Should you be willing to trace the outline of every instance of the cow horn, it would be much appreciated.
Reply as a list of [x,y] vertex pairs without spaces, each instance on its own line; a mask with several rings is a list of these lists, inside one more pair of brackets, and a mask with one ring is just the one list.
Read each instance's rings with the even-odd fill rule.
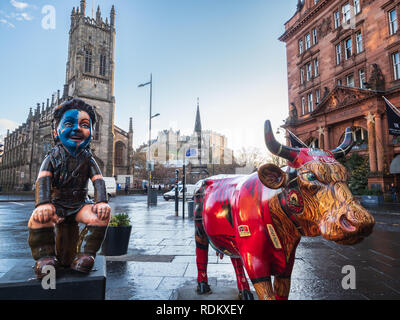
[[353,136],[351,128],[346,128],[344,141],[343,141],[341,145],[335,149],[330,151],[334,156],[336,160],[337,159],[338,159],[345,156],[350,152],[354,145]]
[[264,127],[265,141],[267,147],[269,151],[273,154],[283,158],[291,162],[295,161],[298,155],[299,151],[298,149],[293,148],[285,146],[279,143],[275,138],[272,129],[271,124],[269,120],[267,120]]

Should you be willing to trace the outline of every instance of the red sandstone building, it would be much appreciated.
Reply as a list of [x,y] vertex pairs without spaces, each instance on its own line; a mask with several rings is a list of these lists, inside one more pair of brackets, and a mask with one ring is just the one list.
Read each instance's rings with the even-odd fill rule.
[[369,187],[387,190],[392,181],[400,186],[400,165],[400,140],[388,134],[383,95],[395,105],[400,108],[400,0],[299,0],[296,13],[285,25],[285,33],[278,39],[286,43],[287,51],[289,95],[289,117],[285,126],[309,145],[326,149],[331,149],[339,145],[346,127],[352,127],[356,145],[353,151],[369,156],[371,174],[369,178]]

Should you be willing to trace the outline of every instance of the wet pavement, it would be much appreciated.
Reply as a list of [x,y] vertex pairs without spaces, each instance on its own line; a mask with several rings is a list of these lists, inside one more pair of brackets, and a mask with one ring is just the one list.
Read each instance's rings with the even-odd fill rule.
[[[197,274],[195,258],[194,225],[191,219],[183,219],[174,215],[174,203],[164,201],[160,196],[158,206],[148,209],[145,196],[120,196],[111,200],[112,213],[127,213],[132,221],[132,230],[128,254],[121,257],[107,257],[107,276],[106,299],[156,300],[196,298],[196,294],[189,294],[192,287],[195,291]],[[400,206],[388,204],[383,206],[367,208],[375,217],[377,223],[373,234],[363,242],[355,246],[341,246],[320,238],[303,238],[298,247],[292,281],[290,299],[400,299]],[[30,258],[30,252],[27,242],[27,222],[34,207],[33,202],[0,202],[0,277],[21,259]],[[233,300],[236,281],[229,257],[222,260],[217,258],[214,251],[210,248],[208,272],[211,286],[216,289],[215,299],[222,298],[217,292],[229,292],[228,298]],[[349,265],[354,266],[356,271],[356,290],[343,290],[341,283],[344,276],[342,268]],[[189,292],[186,297],[178,292]]]

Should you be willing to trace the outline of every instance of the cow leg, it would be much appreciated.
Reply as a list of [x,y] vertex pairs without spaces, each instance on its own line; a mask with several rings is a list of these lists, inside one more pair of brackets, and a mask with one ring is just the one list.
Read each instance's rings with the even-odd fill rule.
[[244,269],[242,261],[240,258],[231,258],[231,261],[233,265],[235,272],[237,280],[237,284],[239,292],[239,296],[240,300],[254,300],[254,298],[250,290],[250,288],[248,282],[246,278]]
[[273,282],[275,295],[276,300],[288,300],[289,295],[290,291],[291,279],[290,277],[275,277],[274,280],[274,284]]
[[208,283],[207,271],[208,259],[208,255],[209,243],[201,220],[195,219],[196,229],[195,235],[196,247],[196,260],[198,272],[198,277],[197,279],[198,283],[197,292],[200,294],[204,294],[212,292]]
[[256,282],[258,283],[253,283],[255,289],[259,300],[276,300],[271,280],[266,280],[268,281]]

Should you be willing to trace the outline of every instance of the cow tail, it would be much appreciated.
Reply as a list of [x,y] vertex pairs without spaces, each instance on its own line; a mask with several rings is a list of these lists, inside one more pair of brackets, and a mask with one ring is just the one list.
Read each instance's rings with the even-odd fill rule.
[[194,196],[195,208],[194,212],[195,228],[196,254],[196,260],[198,272],[198,284],[203,282],[208,283],[207,271],[208,259],[208,253],[209,245],[208,238],[204,229],[203,223],[202,210],[203,212],[204,196],[205,185],[204,181],[200,188],[194,191]]

